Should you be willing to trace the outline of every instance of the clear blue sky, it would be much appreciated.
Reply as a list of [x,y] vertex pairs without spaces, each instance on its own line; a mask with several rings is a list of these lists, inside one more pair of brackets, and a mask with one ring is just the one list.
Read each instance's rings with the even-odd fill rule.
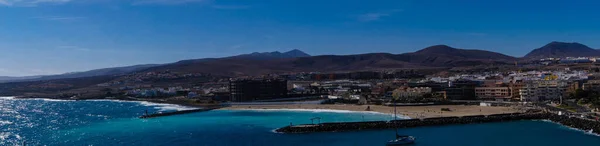
[[415,51],[431,45],[444,44],[460,48],[489,50],[520,57],[532,50],[552,41],[580,42],[594,48],[600,48],[600,2],[589,1],[549,0],[537,1],[525,0],[364,0],[156,0],[0,0],[0,76],[18,76],[60,73],[126,65],[173,62],[184,59],[228,56],[246,53],[299,49],[313,55],[332,54],[352,54],[376,52],[402,53]]

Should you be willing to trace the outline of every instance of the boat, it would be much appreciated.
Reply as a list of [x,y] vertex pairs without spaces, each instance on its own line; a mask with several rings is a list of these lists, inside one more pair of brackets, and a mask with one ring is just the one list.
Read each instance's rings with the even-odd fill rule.
[[395,146],[404,145],[413,144],[415,141],[417,139],[412,136],[403,136],[397,135],[397,138],[393,140],[388,141],[386,145],[387,146]]
[[[396,139],[391,140],[386,143],[386,146],[393,146],[406,145],[415,143],[416,138],[412,136],[404,136],[398,135],[398,129],[396,125],[395,131]],[[396,102],[395,102],[398,97],[397,94],[394,94],[394,121],[396,120]]]

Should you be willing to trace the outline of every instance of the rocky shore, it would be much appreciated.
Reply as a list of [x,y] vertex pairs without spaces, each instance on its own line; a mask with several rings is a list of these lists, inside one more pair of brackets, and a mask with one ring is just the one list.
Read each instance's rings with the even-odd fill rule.
[[592,129],[595,134],[600,134],[600,122],[575,117],[571,117],[554,114],[552,113],[540,112],[532,113],[497,114],[493,115],[481,115],[458,117],[446,117],[436,118],[414,119],[404,120],[384,121],[362,122],[350,122],[330,123],[326,123],[311,125],[293,125],[274,130],[277,132],[284,133],[299,133],[322,132],[352,131],[361,130],[394,129],[392,128],[409,128],[427,126],[438,126],[460,124],[487,123],[494,122],[502,122],[522,120],[548,120],[571,127],[587,131]]

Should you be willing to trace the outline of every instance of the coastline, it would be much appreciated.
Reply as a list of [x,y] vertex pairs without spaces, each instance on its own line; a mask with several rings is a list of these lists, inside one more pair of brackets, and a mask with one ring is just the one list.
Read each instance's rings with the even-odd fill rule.
[[[434,105],[430,106],[405,106],[397,107],[397,115],[401,115],[412,119],[442,117],[463,116],[484,115],[498,114],[511,113],[515,113],[522,112],[512,107],[487,107],[464,105]],[[222,108],[224,110],[294,110],[298,111],[302,110],[309,111],[327,110],[342,111],[358,112],[377,113],[389,115],[394,115],[393,107],[377,105],[359,105],[337,104],[303,104],[301,105],[234,105]],[[442,108],[448,108],[452,111],[441,111]],[[366,110],[368,108],[371,110]]]
[[[434,105],[430,106],[399,106],[397,109],[399,120],[404,119],[406,120],[413,119],[435,118],[442,117],[448,118],[469,116],[488,115],[514,113],[523,113],[523,112],[514,107],[491,107],[471,105]],[[242,110],[265,111],[291,111],[314,112],[334,112],[357,113],[380,114],[393,115],[393,107],[377,105],[362,105],[340,104],[300,104],[296,105],[284,104],[272,104],[270,105],[235,105],[222,107],[222,108],[216,110]],[[180,111],[191,110],[196,106],[190,106],[174,103],[158,102],[154,102],[151,100],[126,100],[105,98],[103,99],[87,99],[86,101],[97,101],[120,102],[136,102],[145,106],[149,106],[164,110],[175,110]],[[581,126],[562,121],[551,121],[550,122],[559,124],[573,130],[577,130],[585,133],[590,129],[583,128],[582,130]],[[7,97],[0,97],[0,99],[16,100],[23,99],[51,101],[64,101],[68,102],[75,101],[83,101],[85,100],[68,100],[41,98],[29,98]],[[441,111],[441,108],[447,108],[452,111]],[[599,132],[595,131],[593,135],[598,136]],[[371,110],[366,110],[367,106]]]
[[[216,109],[217,110],[226,110],[245,111],[243,110],[250,111],[283,111],[302,112],[310,112],[319,113],[323,112],[338,113],[353,113],[372,114],[383,115],[390,116],[390,119],[393,115],[393,112],[392,114],[373,111],[355,111],[349,110],[329,109],[303,109],[299,108],[293,109],[294,108],[288,109],[279,109],[275,108],[271,109],[260,109],[240,108],[230,108],[224,107],[226,108]],[[395,116],[399,119],[411,119],[410,117],[403,115],[399,114]]]

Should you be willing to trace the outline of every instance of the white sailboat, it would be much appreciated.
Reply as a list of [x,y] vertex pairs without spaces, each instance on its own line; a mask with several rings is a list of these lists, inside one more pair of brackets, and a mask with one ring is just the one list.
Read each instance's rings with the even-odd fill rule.
[[[412,144],[415,142],[416,138],[412,136],[403,136],[398,134],[397,125],[395,129],[396,135],[396,139],[391,140],[386,143],[386,146],[396,146],[403,145]],[[393,103],[394,108],[394,122],[396,119],[396,101],[399,96],[397,92],[395,91],[394,90],[393,96],[394,100],[393,98],[394,104]]]

